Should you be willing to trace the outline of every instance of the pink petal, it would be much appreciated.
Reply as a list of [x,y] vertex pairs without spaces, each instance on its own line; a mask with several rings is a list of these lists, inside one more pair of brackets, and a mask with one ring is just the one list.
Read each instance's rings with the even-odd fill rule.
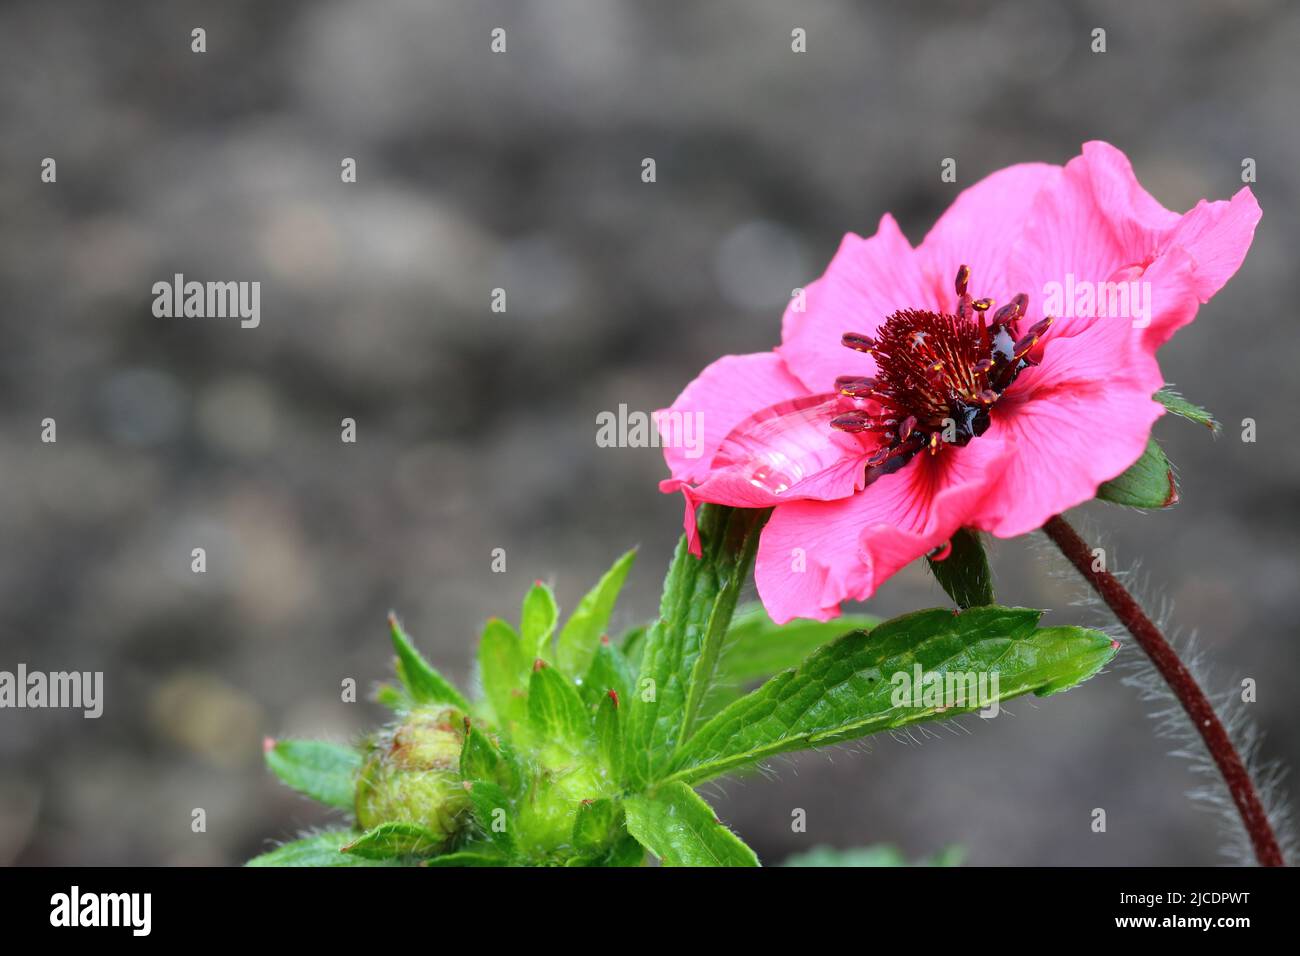
[[1030,163],[1008,167],[991,174],[962,192],[935,224],[917,250],[927,278],[945,311],[951,312],[955,304],[954,281],[957,270],[963,263],[971,267],[970,293],[974,298],[993,297],[1000,306],[1017,293],[1028,290],[1010,286],[1007,266],[1039,190],[1059,177],[1061,167],[1039,163]]
[[[669,408],[656,413],[656,419],[665,442],[664,456],[672,477],[679,481],[702,481],[712,472],[711,463],[724,439],[743,421],[758,411],[785,401],[806,396],[807,392],[787,370],[775,351],[735,356],[724,356],[707,367],[682,392]],[[674,423],[688,424],[694,429],[689,434],[698,441],[670,443]],[[689,433],[682,426],[678,437]]]
[[869,598],[882,582],[904,566],[947,540],[966,520],[1008,459],[1001,441],[986,436],[964,448],[944,450],[935,456],[920,454],[899,471],[882,477],[850,498],[828,502],[800,501],[778,506],[761,536],[755,575],[758,592],[771,618],[779,624],[797,617],[827,620],[839,615],[842,600]]
[[877,444],[831,428],[830,421],[852,402],[833,394],[788,400],[749,416],[722,442],[703,480],[694,486],[675,478],[660,482],[661,491],[683,490],[687,499],[686,527],[692,553],[699,553],[694,530],[694,509],[699,502],[710,502],[737,507],[760,508],[798,499],[832,500],[850,495],[863,486],[867,461]]
[[[1148,269],[1142,272],[1137,287],[1142,290],[1149,290],[1150,315],[1129,322],[1140,334],[1140,344],[1150,357],[1180,328],[1193,320],[1199,307],[1197,292],[1197,263],[1185,249],[1175,246],[1155,259]],[[1127,320],[1116,318],[1103,321],[1122,324]]]
[[1255,229],[1263,214],[1249,187],[1243,187],[1228,201],[1201,201],[1181,219],[1168,238],[1168,245],[1184,248],[1196,262],[1196,288],[1201,302],[1206,302],[1232,277],[1240,266],[1252,242]]
[[[686,497],[684,523],[692,553],[700,553],[695,530],[695,509],[702,501],[755,509],[798,498],[832,499],[849,495],[861,486],[867,458],[874,447],[829,425],[846,400],[833,395],[809,396],[788,372],[775,352],[723,357],[704,370],[682,393],[669,409],[656,413],[671,477],[660,483],[661,492],[682,491]],[[681,436],[691,436],[696,440],[684,443]]]
[[[1046,183],[1032,203],[1021,239],[1008,263],[1011,282],[1030,295],[1029,319],[1043,318],[1050,291],[1064,299],[1063,308],[1054,308],[1056,335],[1072,336],[1095,321],[1093,315],[1081,314],[1071,290],[1091,283],[1098,303],[1102,296],[1099,284],[1124,281],[1141,283],[1151,281],[1150,271],[1160,258],[1181,249],[1193,260],[1190,282],[1200,301],[1207,301],[1237,269],[1248,250],[1260,212],[1250,190],[1242,190],[1229,202],[1202,203],[1183,217],[1165,208],[1140,185],[1126,156],[1110,144],[1089,141],[1053,182]],[[1159,345],[1178,327],[1159,324],[1152,318],[1149,338]],[[1170,290],[1152,285],[1150,292],[1153,301]],[[1141,318],[1138,308],[1130,306],[1128,318]],[[1190,321],[1194,311],[1181,321]]]
[[739,424],[722,443],[711,465],[711,474],[704,484],[711,484],[726,476],[741,481],[755,493],[752,506],[765,506],[799,497],[822,498],[842,497],[860,486],[860,479],[850,475],[847,489],[827,493],[827,484],[838,480],[827,476],[846,462],[863,461],[877,448],[876,441],[861,439],[832,427],[830,422],[854,402],[832,394],[793,399],[760,411]]
[[1050,338],[1045,346],[1041,366],[1025,370],[993,409],[991,427],[972,447],[996,437],[1011,446],[1005,470],[980,503],[969,523],[1003,538],[1035,531],[1050,517],[1093,498],[1099,485],[1125,471],[1144,452],[1152,425],[1164,409],[1150,397],[1164,382],[1142,330],[1121,319],[1101,319],[1075,336]]
[[884,215],[874,236],[866,240],[854,234],[847,234],[823,276],[806,287],[804,311],[799,311],[799,299],[793,300],[784,315],[782,331],[783,344],[777,350],[790,370],[811,392],[826,392],[839,375],[872,375],[875,363],[868,355],[846,349],[840,343],[842,334],[851,331],[870,334],[890,313],[907,308],[937,308],[940,304],[931,285],[925,283],[917,256],[891,216]]

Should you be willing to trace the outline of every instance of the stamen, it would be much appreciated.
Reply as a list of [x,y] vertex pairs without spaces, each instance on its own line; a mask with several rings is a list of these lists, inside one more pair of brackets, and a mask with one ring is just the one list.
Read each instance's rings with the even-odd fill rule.
[[1035,323],[1024,336],[1015,343],[1013,350],[1014,357],[1019,360],[1032,349],[1042,335],[1054,321],[1050,317]]
[[870,430],[876,426],[871,416],[863,411],[852,411],[833,418],[830,423],[833,428],[850,433],[856,433]]
[[877,383],[875,378],[866,376],[841,376],[836,379],[836,390],[842,395],[855,398],[867,398],[873,394]]
[[851,332],[842,334],[842,344],[847,347],[856,351],[869,352],[877,345],[876,340],[867,335]]

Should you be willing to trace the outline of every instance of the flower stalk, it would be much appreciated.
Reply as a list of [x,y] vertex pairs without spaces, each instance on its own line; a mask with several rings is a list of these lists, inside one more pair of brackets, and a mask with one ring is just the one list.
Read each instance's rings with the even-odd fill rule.
[[1073,527],[1059,514],[1047,520],[1042,529],[1103,600],[1150,659],[1188,715],[1220,772],[1237,808],[1260,866],[1285,866],[1285,861],[1270,822],[1245,764],[1208,698],[1168,641],[1143,610],[1137,601],[1110,571],[1095,568],[1091,549]]

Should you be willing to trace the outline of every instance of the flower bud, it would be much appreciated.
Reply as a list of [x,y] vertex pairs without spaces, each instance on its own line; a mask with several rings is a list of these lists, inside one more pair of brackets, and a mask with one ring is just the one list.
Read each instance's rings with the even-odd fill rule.
[[372,742],[358,779],[355,808],[358,822],[364,830],[389,822],[413,823],[423,827],[442,842],[434,850],[443,850],[464,823],[470,802],[459,775],[459,759],[463,743],[463,717],[457,710],[439,707],[422,707],[409,712],[401,723],[379,734]]

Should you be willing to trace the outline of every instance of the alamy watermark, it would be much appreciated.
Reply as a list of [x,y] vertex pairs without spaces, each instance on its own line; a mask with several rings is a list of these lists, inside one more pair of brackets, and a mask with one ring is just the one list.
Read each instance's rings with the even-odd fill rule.
[[983,718],[994,718],[999,712],[1000,685],[998,671],[941,672],[924,670],[920,663],[916,663],[911,671],[898,671],[890,678],[894,689],[891,698],[891,706],[898,708],[911,708],[944,711],[951,709],[981,708],[978,715]]
[[183,317],[208,318],[229,318],[238,317],[242,328],[256,328],[260,323],[260,281],[186,281],[183,274],[176,273],[172,282],[160,281],[151,286],[154,296],[153,315],[160,318]]
[[0,670],[0,709],[48,708],[53,709],[82,709],[85,719],[98,719],[103,711],[103,672],[58,671],[54,672],[29,671],[25,663],[19,663],[15,672]]
[[79,885],[72,885],[68,893],[56,893],[50,898],[51,911],[49,920],[51,927],[119,927],[130,928],[134,936],[148,936],[151,931],[151,909],[152,895],[148,892],[98,893],[81,891]]
[[1147,328],[1151,323],[1152,300],[1151,283],[1139,280],[1097,282],[1089,280],[1077,280],[1072,273],[1067,273],[1064,282],[1050,281],[1045,283],[1042,290],[1044,298],[1043,314],[1055,317],[1104,318],[1121,318],[1131,320],[1133,328]]
[[629,411],[627,404],[620,404],[617,411],[601,411],[596,416],[596,443],[598,447],[655,447],[682,448],[687,458],[700,458],[703,452],[704,434],[704,413],[700,411],[688,412],[670,409],[650,413],[636,410]]

